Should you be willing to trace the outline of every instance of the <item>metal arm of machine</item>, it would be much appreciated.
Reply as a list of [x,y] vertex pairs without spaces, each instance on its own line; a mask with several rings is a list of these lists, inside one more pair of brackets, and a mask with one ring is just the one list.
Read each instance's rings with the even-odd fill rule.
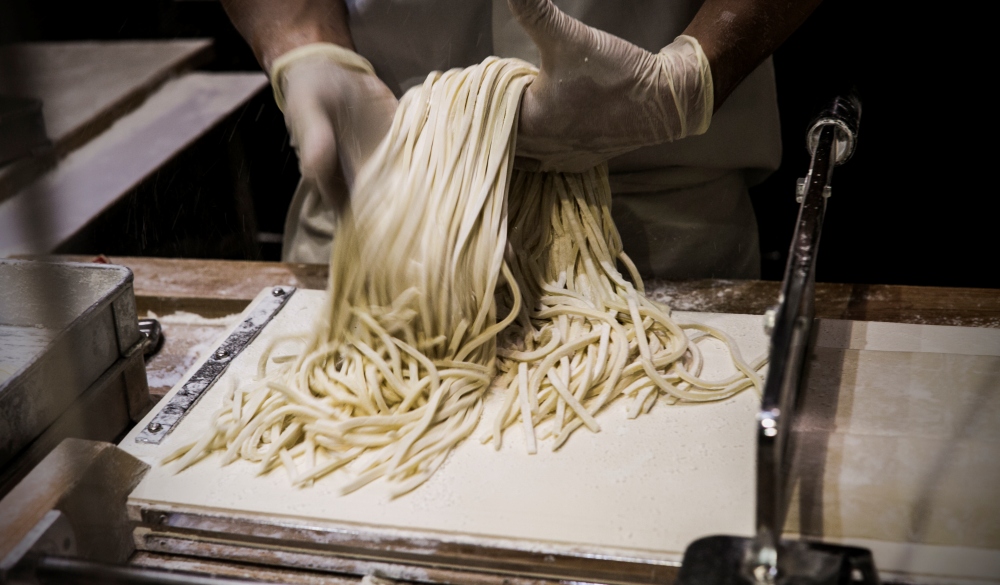
[[797,404],[803,392],[813,322],[816,257],[834,168],[850,159],[856,144],[861,107],[857,97],[846,98],[838,97],[811,124],[805,140],[812,156],[808,174],[798,182],[797,197],[800,207],[778,305],[765,314],[765,330],[771,335],[769,369],[757,421],[757,500],[755,537],[711,536],[697,540],[687,548],[677,581],[678,585],[740,585],[753,584],[810,585],[879,584],[870,552],[864,549],[804,541],[782,541],[781,535],[789,498],[791,432]]
[[757,567],[765,567],[765,572],[777,571],[776,556],[787,505],[788,445],[795,407],[802,389],[807,351],[812,329],[816,258],[834,167],[847,161],[854,152],[861,109],[859,101],[853,96],[847,99],[839,97],[813,122],[807,134],[807,145],[812,155],[809,171],[799,188],[800,208],[777,308],[768,314],[766,326],[772,329],[769,368],[760,410],[757,416],[758,464],[757,485]]

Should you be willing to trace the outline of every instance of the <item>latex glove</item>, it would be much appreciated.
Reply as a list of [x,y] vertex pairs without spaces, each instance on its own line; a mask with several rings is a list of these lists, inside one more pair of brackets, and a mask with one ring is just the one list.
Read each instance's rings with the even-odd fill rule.
[[398,102],[391,91],[375,74],[369,62],[354,52],[334,44],[318,43],[299,47],[277,58],[272,65],[271,78],[277,103],[284,113],[292,144],[296,148],[303,180],[312,182],[326,203],[339,211],[346,205],[357,174],[390,128]]
[[[548,0],[507,0],[512,13],[538,47],[541,59],[539,76],[527,87],[522,104],[517,142],[519,165],[542,170],[583,171],[615,156],[642,147],[671,141],[703,133],[708,129],[713,110],[713,86],[709,63],[698,41],[692,37],[682,35],[658,53],[654,54],[613,35],[588,26],[562,12]],[[538,160],[537,164],[525,163],[524,158]]]

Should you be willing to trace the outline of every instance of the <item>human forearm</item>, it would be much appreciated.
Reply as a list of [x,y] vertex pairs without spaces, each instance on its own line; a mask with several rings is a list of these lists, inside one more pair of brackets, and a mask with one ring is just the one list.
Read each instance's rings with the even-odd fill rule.
[[706,0],[684,33],[698,40],[710,63],[714,89],[714,106],[717,110],[737,85],[779,46],[800,26],[819,4],[822,0]]
[[353,50],[354,46],[347,23],[347,10],[344,0],[221,0],[224,8],[237,29],[250,45],[265,71],[269,71],[274,59],[294,48],[311,43],[324,42],[333,43]]

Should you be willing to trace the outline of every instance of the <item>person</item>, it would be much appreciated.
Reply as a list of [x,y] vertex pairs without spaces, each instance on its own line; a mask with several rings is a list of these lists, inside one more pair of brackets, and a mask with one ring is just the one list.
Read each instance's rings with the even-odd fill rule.
[[[771,54],[808,16],[821,0],[782,1],[778,0],[562,0],[488,0],[222,0],[228,14],[271,78],[301,165],[302,177],[286,221],[283,260],[326,263],[337,210],[347,204],[355,175],[388,130],[399,96],[433,71],[472,65],[491,55],[522,58],[540,67],[539,75],[524,92],[518,130],[516,167],[538,170],[579,171],[607,160],[613,196],[612,211],[626,250],[644,276],[667,278],[756,278],[760,272],[757,226],[747,189],[778,167],[781,155],[778,112]],[[351,59],[330,59],[329,51],[346,52]]]

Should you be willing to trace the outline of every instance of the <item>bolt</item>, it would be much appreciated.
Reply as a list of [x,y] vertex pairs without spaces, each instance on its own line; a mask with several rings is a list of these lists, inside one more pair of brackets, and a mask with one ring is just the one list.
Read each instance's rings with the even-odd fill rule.
[[282,287],[277,287],[272,290],[272,295],[276,297],[279,297],[285,295],[285,291]]
[[156,422],[152,422],[148,424],[147,429],[148,430],[153,433],[157,433],[161,431],[162,430],[162,426],[160,423]]
[[214,355],[215,359],[220,360],[225,358],[229,355],[229,351],[225,349],[220,349],[216,351]]
[[778,433],[778,424],[780,416],[780,410],[776,408],[766,411],[758,412],[756,417],[763,434],[768,437],[775,437]]

